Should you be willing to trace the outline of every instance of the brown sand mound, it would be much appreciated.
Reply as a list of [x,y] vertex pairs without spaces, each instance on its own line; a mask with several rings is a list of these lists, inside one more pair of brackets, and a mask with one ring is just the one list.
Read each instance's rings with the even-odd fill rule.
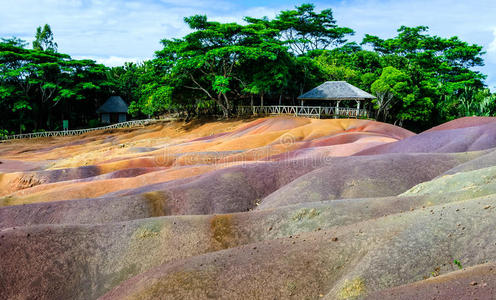
[[493,299],[496,292],[496,263],[489,263],[453,272],[425,280],[402,286],[393,288],[375,293],[366,297],[366,299],[460,299]]

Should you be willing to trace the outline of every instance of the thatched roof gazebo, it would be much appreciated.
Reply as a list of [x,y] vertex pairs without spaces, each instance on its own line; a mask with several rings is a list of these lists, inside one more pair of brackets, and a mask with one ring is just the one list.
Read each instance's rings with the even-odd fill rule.
[[[374,96],[344,81],[328,81],[296,98],[301,101],[301,105],[281,105],[281,97],[278,105],[271,105],[265,106],[261,100],[261,106],[237,106],[238,114],[263,114],[278,115],[285,114],[298,116],[315,117],[319,118],[333,116],[336,118],[341,117],[369,118],[369,112],[365,107],[360,109],[361,102],[374,99]],[[339,105],[341,101],[356,101],[357,108],[344,107],[340,109]],[[314,102],[320,101],[319,104],[312,103],[304,105],[306,100]],[[331,105],[330,101],[336,101],[336,107]],[[327,103],[322,103],[322,101],[327,101]]]
[[357,110],[361,109],[360,108],[360,101],[372,100],[376,97],[344,81],[328,81],[305,93],[297,98],[302,101],[302,106],[305,100],[311,100],[336,101],[336,108],[338,111],[340,101],[349,100],[355,100],[357,103]]
[[303,100],[335,100],[339,101],[344,100],[354,100],[358,101],[369,100],[376,98],[374,96],[344,81],[328,81],[305,93],[298,97],[298,99]]
[[102,123],[110,123],[125,122],[127,118],[128,105],[126,103],[120,96],[111,96],[103,105],[98,108],[96,112],[100,115],[100,119]]

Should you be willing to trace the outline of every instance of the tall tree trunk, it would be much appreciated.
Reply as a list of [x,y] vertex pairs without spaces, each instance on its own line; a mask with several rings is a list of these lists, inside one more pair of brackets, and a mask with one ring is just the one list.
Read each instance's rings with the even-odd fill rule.
[[220,108],[222,112],[223,116],[223,118],[228,118],[229,114],[229,111],[225,104],[225,103],[222,98],[223,98],[224,95],[220,93],[217,96],[217,98],[214,98],[215,101]]
[[226,95],[227,94],[222,94],[223,97],[225,102],[225,107],[224,105],[225,111],[223,111],[223,114],[225,118],[229,118],[231,110],[231,108],[229,100]]
[[227,118],[225,119],[229,118],[229,113],[228,109],[224,106],[221,106],[222,111],[223,115],[223,118]]

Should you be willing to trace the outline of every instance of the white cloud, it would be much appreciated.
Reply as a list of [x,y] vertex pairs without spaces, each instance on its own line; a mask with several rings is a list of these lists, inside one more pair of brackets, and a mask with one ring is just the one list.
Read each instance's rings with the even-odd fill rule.
[[47,23],[51,25],[60,52],[67,53],[75,57],[85,57],[114,65],[127,58],[135,60],[153,57],[155,51],[161,49],[160,40],[164,38],[181,37],[190,31],[182,18],[196,14],[207,14],[210,19],[220,21],[240,21],[244,15],[262,16],[266,14],[274,16],[275,10],[263,7],[250,9],[248,13],[238,9],[229,1],[204,1],[196,0],[192,1],[176,0],[147,0],[143,1],[135,0],[124,1],[108,0],[73,0],[69,1],[49,0],[22,0],[10,1],[0,0],[0,37],[16,36],[31,42],[33,38],[36,27]]
[[100,64],[103,64],[110,67],[119,66],[125,65],[123,64],[127,62],[139,63],[144,61],[150,59],[150,57],[125,57],[111,56],[107,57],[89,56],[75,56],[72,58],[79,59],[88,59],[93,60]]
[[488,48],[488,52],[492,52],[496,53],[496,28],[494,28],[493,31],[493,37],[494,37],[493,41],[489,44]]

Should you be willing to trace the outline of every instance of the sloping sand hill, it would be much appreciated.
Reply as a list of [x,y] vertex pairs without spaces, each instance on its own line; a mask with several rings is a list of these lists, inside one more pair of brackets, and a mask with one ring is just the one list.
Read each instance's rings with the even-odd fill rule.
[[341,119],[323,120],[289,117],[273,117],[260,119],[194,123],[169,122],[141,128],[89,133],[83,136],[14,141],[0,144],[0,298],[13,299],[200,299],[211,298],[234,299],[418,299],[423,298],[450,299],[495,298],[496,230],[496,118],[462,118],[418,134],[387,124],[372,121]]

